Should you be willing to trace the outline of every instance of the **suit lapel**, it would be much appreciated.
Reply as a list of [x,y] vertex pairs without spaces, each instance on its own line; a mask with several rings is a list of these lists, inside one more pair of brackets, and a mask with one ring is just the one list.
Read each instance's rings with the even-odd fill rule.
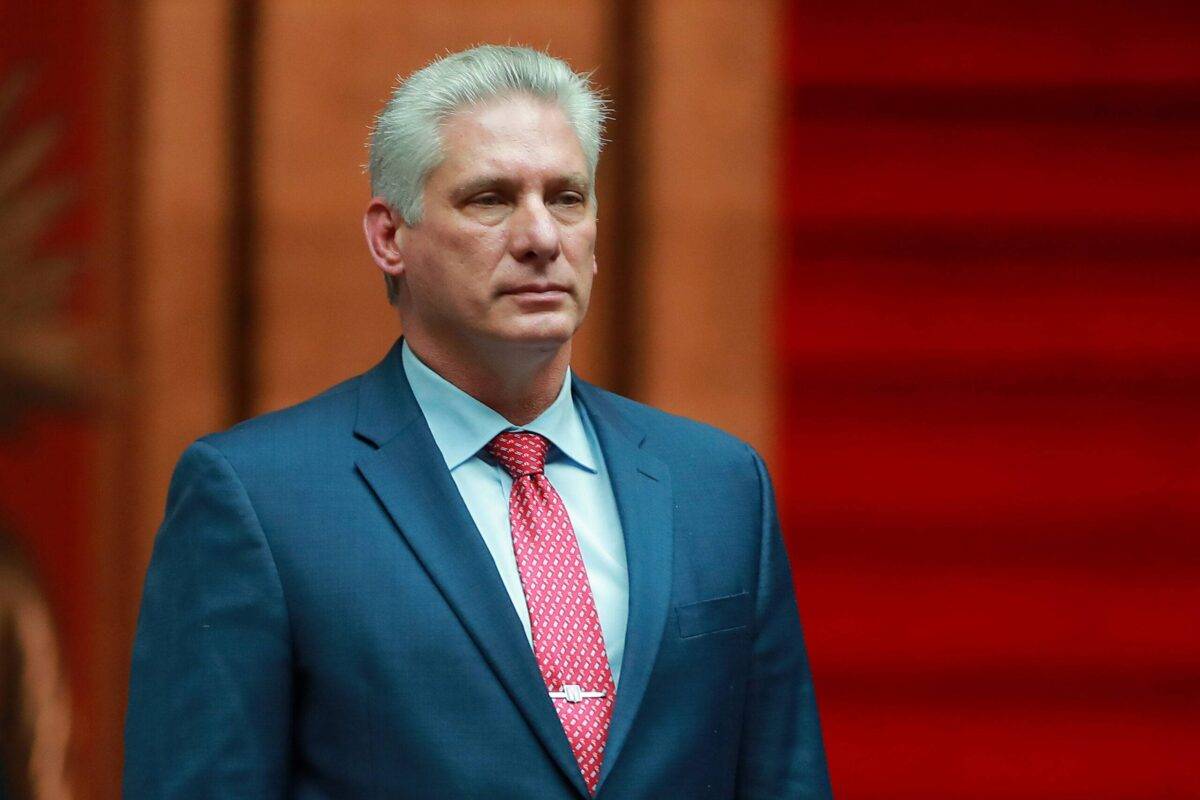
[[664,463],[640,449],[645,434],[631,426],[605,395],[594,387],[576,378],[573,384],[595,428],[612,484],[625,539],[629,578],[629,615],[624,653],[613,718],[607,742],[598,791],[602,788],[625,744],[645,694],[663,635],[671,596],[673,543],[673,500],[669,472]]
[[357,461],[357,466],[413,551],[552,758],[580,794],[588,794],[560,721],[548,696],[520,622],[487,549],[453,481],[405,377],[398,342],[382,363],[362,377],[356,435],[376,445],[377,449]]

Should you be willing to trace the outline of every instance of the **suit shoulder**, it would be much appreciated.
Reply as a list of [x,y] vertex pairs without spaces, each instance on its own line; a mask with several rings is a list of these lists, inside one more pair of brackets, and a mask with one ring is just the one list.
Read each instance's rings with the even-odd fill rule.
[[676,479],[673,484],[677,502],[692,508],[703,509],[705,514],[728,513],[738,516],[747,508],[758,508],[766,485],[765,468],[761,459],[751,446],[739,438],[710,424],[667,412],[610,392],[598,390],[596,408],[608,417],[619,416],[629,428],[637,432],[642,451],[660,461]]
[[713,425],[669,412],[594,386],[589,386],[590,390],[598,393],[633,426],[646,434],[646,445],[653,450],[681,452],[744,462],[748,453],[754,453],[753,448],[742,439]]
[[293,462],[304,453],[315,454],[323,450],[322,443],[334,441],[350,434],[353,428],[357,408],[358,390],[362,375],[345,380],[314,396],[293,405],[256,416],[238,423],[226,430],[209,434],[198,440],[214,448],[235,464],[264,453]]

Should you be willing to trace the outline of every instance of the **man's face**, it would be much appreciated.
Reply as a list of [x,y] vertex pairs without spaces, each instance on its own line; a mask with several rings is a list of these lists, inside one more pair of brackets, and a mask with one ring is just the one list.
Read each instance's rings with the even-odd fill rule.
[[558,106],[521,95],[470,107],[450,117],[441,127],[444,161],[428,175],[423,196],[423,218],[415,227],[399,229],[398,239],[405,288],[402,311],[405,328],[420,325],[424,334],[446,344],[491,349],[498,345],[556,349],[571,338],[586,313],[595,266],[596,211],[591,200],[586,161],[573,129]]

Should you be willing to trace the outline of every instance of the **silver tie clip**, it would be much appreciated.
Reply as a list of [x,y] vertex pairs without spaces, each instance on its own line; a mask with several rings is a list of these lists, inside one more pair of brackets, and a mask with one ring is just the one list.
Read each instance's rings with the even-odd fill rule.
[[606,695],[606,691],[583,691],[579,685],[567,684],[563,686],[561,691],[549,691],[549,697],[555,699],[564,699],[571,703],[577,703],[586,698],[600,698]]

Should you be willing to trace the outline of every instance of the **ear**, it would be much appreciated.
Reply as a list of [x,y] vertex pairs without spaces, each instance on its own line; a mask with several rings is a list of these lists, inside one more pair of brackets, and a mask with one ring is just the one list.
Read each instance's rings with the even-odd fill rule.
[[390,207],[382,197],[374,197],[369,204],[363,217],[363,227],[369,250],[377,266],[386,274],[393,277],[398,277],[403,274],[404,268],[401,247],[401,241],[405,228],[402,217]]
[[598,265],[595,253],[593,251],[592,260],[592,275],[595,276],[598,271]]

